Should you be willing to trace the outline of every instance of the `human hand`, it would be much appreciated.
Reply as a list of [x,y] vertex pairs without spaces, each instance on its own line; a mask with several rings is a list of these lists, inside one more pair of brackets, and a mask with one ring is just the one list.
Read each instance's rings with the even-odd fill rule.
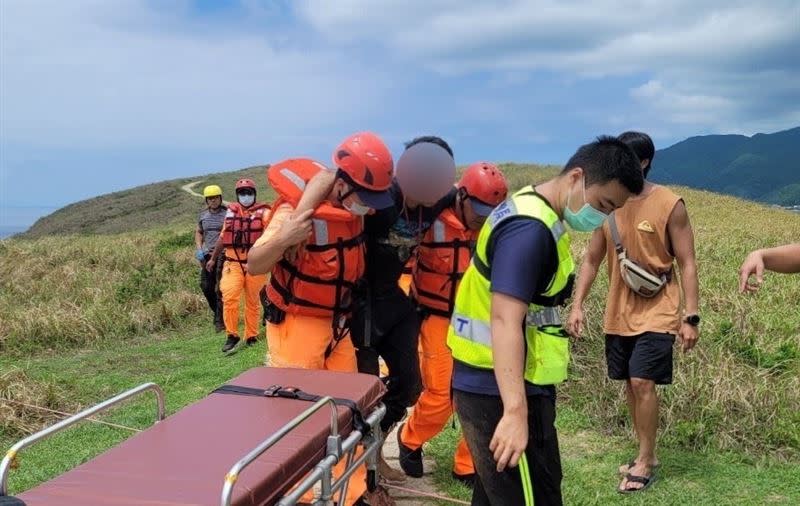
[[[753,293],[758,291],[763,281],[763,275],[765,268],[762,251],[758,250],[752,252],[748,255],[740,268],[739,275],[739,293]],[[756,282],[751,282],[750,279],[754,274]]]
[[516,467],[520,458],[526,450],[528,442],[528,434],[527,415],[526,410],[521,410],[517,412],[504,413],[497,426],[490,443],[490,449],[493,453],[494,458],[497,463],[497,471],[502,472],[508,467]]
[[678,336],[681,347],[681,351],[685,353],[691,350],[696,345],[699,335],[699,328],[690,324],[683,322],[679,331]]

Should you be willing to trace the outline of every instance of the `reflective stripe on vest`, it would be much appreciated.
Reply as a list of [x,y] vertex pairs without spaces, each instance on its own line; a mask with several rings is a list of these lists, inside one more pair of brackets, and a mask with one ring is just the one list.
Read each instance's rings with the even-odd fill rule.
[[524,378],[531,383],[543,385],[559,383],[566,378],[566,370],[569,357],[568,345],[557,306],[564,302],[571,292],[574,266],[570,251],[570,239],[562,222],[542,197],[536,194],[531,186],[516,193],[493,211],[479,234],[473,260],[462,278],[456,298],[454,312],[448,332],[447,342],[452,351],[454,359],[476,368],[493,369],[491,330],[491,263],[488,257],[488,248],[491,243],[491,234],[497,225],[511,218],[537,219],[549,229],[555,241],[558,260],[558,267],[545,292],[536,296],[530,304],[524,323],[526,351]]

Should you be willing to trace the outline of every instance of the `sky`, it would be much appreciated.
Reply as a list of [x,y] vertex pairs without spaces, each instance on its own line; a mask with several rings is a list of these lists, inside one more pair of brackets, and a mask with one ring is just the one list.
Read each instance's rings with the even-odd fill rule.
[[400,155],[403,141],[425,134],[438,134],[451,143],[459,165],[479,160],[564,163],[576,147],[599,135],[635,129],[650,133],[660,149],[695,134],[772,132],[800,125],[800,2],[717,0],[536,0],[471,1],[447,0],[219,0],[0,0],[0,225],[14,225],[67,203],[149,182],[238,168],[306,155],[328,163],[335,143],[354,131],[374,130]]

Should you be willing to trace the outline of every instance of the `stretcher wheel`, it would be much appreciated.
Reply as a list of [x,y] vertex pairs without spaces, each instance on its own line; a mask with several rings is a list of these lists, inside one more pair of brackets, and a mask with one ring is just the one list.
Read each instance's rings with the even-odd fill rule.
[[368,470],[366,479],[367,483],[367,489],[369,492],[373,492],[377,489],[378,485],[378,475],[376,470]]

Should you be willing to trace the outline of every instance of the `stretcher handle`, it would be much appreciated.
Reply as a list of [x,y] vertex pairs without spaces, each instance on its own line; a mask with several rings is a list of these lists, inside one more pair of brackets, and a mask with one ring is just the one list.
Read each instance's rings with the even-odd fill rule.
[[337,436],[339,431],[338,426],[338,417],[337,406],[333,398],[329,396],[325,396],[301,413],[264,441],[237,462],[232,467],[225,477],[225,481],[221,496],[221,506],[230,506],[232,498],[233,489],[240,474],[243,470],[265,452],[318,411],[328,405],[331,409],[330,436]]
[[[356,429],[352,431],[342,444],[342,452],[351,452],[360,442],[364,442],[364,450],[360,456],[352,460],[347,468],[338,479],[333,482],[329,471],[337,464],[338,458],[334,455],[327,455],[292,491],[278,502],[276,506],[287,506],[297,504],[303,494],[314,487],[317,482],[321,482],[324,495],[326,488],[330,496],[321,498],[323,503],[341,490],[341,497],[345,496],[349,479],[359,466],[366,462],[368,470],[377,472],[377,457],[384,440],[380,437],[368,437],[369,442],[364,439],[367,435]],[[370,414],[364,422],[371,428],[371,432],[375,433],[386,412],[386,406],[381,402]]]
[[106,410],[126,400],[146,391],[153,391],[157,401],[157,422],[165,419],[165,397],[162,389],[156,383],[145,383],[134,388],[121,393],[114,397],[95,405],[19,441],[8,450],[0,465],[0,496],[7,496],[7,479],[9,470],[16,461],[18,452],[93,415]]

